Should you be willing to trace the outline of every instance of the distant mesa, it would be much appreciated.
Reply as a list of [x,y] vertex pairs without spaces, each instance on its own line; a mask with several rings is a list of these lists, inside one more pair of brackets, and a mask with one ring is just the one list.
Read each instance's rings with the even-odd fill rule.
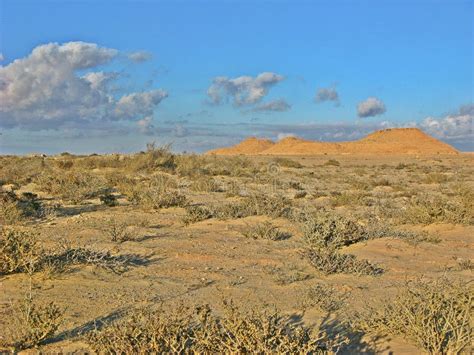
[[276,143],[268,139],[262,139],[254,137],[248,138],[234,146],[212,150],[206,153],[209,155],[309,155],[332,154],[410,154],[420,155],[441,154],[460,154],[457,150],[451,146],[432,137],[417,128],[393,128],[374,132],[363,138],[357,141],[341,142],[324,142],[305,140],[295,137],[288,137],[278,141]]

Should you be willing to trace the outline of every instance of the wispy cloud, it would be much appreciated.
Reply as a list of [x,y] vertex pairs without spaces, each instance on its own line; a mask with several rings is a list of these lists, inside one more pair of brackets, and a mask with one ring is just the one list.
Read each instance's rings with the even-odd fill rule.
[[132,61],[138,63],[144,62],[149,60],[152,58],[152,54],[150,52],[144,51],[137,51],[135,52],[130,53],[126,56]]
[[261,103],[256,106],[252,109],[252,111],[257,112],[282,112],[287,111],[291,109],[291,104],[287,103],[285,99],[279,99],[271,101],[265,103]]
[[315,101],[316,103],[320,103],[329,101],[334,102],[337,107],[340,103],[339,99],[339,95],[335,88],[319,88],[316,93],[315,97]]

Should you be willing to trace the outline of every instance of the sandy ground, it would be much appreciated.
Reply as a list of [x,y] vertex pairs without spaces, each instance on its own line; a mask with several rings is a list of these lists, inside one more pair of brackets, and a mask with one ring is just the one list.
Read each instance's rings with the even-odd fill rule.
[[[247,239],[240,232],[246,225],[272,218],[260,216],[231,220],[210,219],[186,226],[180,221],[185,212],[183,208],[172,208],[155,211],[145,211],[125,203],[116,207],[105,207],[94,199],[81,206],[70,206],[70,214],[34,224],[44,245],[49,246],[65,239],[74,244],[123,253],[132,253],[147,257],[147,264],[133,268],[120,275],[93,267],[74,267],[71,272],[50,278],[40,274],[32,276],[35,291],[40,299],[52,300],[67,308],[65,319],[57,336],[40,349],[46,353],[87,352],[87,346],[78,336],[99,321],[119,319],[122,312],[135,307],[163,302],[171,307],[182,301],[193,303],[209,303],[218,308],[222,298],[232,298],[243,306],[273,304],[284,312],[300,316],[307,325],[321,320],[321,313],[311,308],[302,313],[307,289],[316,284],[322,282],[350,295],[347,301],[349,309],[359,309],[368,303],[379,304],[390,298],[405,280],[422,276],[430,278],[446,275],[472,282],[474,276],[470,270],[459,271],[456,267],[458,258],[472,259],[474,254],[474,226],[443,224],[399,226],[411,230],[424,231],[441,239],[439,243],[422,243],[415,245],[396,239],[386,238],[353,245],[343,250],[383,266],[386,272],[380,276],[322,275],[301,256],[302,232],[298,225],[282,218],[272,220],[274,224],[291,233],[291,238],[279,241]],[[396,184],[406,184],[418,191],[436,191],[440,185],[417,182],[416,173],[407,180],[404,170],[397,171],[390,169],[381,175],[385,166],[393,167],[400,163],[416,165],[425,169],[460,176],[470,185],[473,181],[474,156],[467,154],[458,156],[440,157],[392,156],[388,158],[369,156],[346,156],[290,157],[304,165],[302,169],[279,168],[281,178],[301,181],[305,189],[315,196],[314,191],[327,192],[347,189],[340,180],[361,168],[367,170],[366,179],[373,172],[378,171],[376,178],[386,177]],[[0,280],[0,314],[4,312],[10,301],[18,300],[28,287],[30,278],[23,274],[3,276]],[[139,239],[118,244],[110,241],[100,227],[111,217],[129,224]],[[379,347],[379,353],[410,354],[420,353],[419,349],[402,339],[394,338]],[[227,200],[224,193],[189,193],[194,202]],[[277,276],[290,277],[295,274],[304,275],[301,280],[281,285]],[[313,204],[324,203],[325,197],[304,197],[304,203]],[[352,348],[352,352],[361,352],[366,346],[363,340],[355,340]],[[253,157],[258,164],[272,164],[268,157]],[[322,165],[330,158],[340,161],[340,167]],[[384,189],[378,186],[369,191],[377,199],[377,193],[385,194]],[[349,212],[362,208],[355,206],[336,207]],[[327,328],[337,329],[337,321]],[[285,190],[286,195],[292,195],[294,191]],[[35,189],[28,185],[24,190]]]

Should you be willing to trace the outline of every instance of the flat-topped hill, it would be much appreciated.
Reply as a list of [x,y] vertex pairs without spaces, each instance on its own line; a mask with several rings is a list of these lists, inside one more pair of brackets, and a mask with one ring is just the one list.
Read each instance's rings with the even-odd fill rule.
[[377,131],[357,141],[343,142],[324,142],[305,140],[299,138],[293,137],[284,138],[276,143],[268,139],[261,139],[254,137],[249,138],[232,147],[222,148],[209,151],[205,154],[218,155],[307,155],[330,154],[422,154],[426,155],[433,154],[458,154],[459,152],[453,147],[430,136],[417,128],[393,128],[384,130]]

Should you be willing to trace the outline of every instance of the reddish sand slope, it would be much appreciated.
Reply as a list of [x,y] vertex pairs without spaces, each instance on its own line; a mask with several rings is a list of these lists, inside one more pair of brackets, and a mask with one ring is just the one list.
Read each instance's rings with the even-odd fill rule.
[[293,137],[286,138],[275,143],[267,139],[260,139],[253,137],[249,138],[234,146],[230,147],[212,150],[206,153],[214,155],[302,155],[333,154],[457,154],[459,153],[455,148],[428,135],[419,129],[415,128],[396,128],[377,131],[357,141],[336,143],[311,141]]

